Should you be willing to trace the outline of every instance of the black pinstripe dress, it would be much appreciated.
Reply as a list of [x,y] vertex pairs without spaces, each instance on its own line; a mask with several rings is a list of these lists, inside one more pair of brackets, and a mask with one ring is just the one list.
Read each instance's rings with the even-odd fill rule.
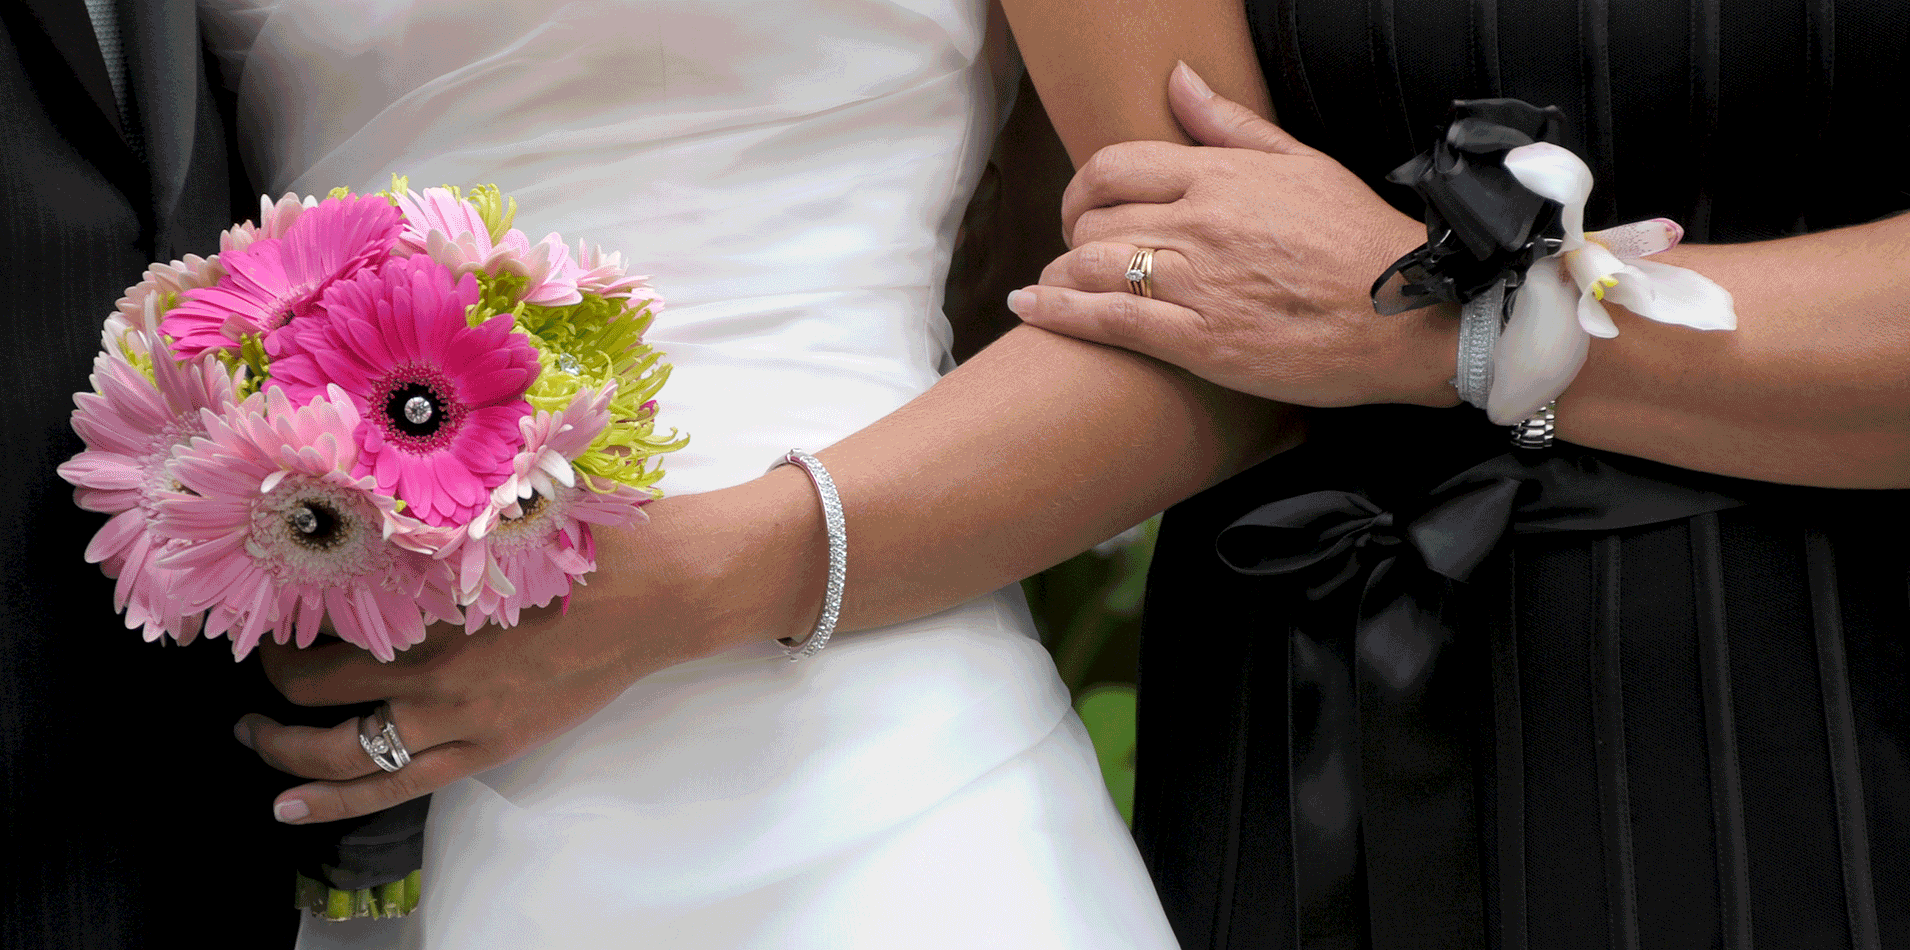
[[[1569,446],[1519,459],[1478,411],[1369,407],[1324,414],[1314,441],[1174,508],[1162,528],[1143,638],[1136,836],[1187,948],[1783,948],[1910,948],[1910,492],[1829,491],[1726,479]],[[1248,0],[1255,42],[1283,123],[1416,213],[1406,190],[1381,183],[1386,171],[1423,150],[1453,99],[1508,95],[1565,110],[1566,141],[1598,175],[1587,228],[1664,215],[1684,223],[1693,241],[1753,240],[1866,221],[1910,207],[1910,4],[1885,0]],[[1222,531],[1258,509],[1261,526]]]

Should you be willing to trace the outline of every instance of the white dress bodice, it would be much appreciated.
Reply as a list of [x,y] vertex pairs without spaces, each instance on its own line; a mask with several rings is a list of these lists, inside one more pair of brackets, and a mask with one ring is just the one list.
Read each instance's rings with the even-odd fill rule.
[[[620,251],[667,301],[648,338],[675,364],[657,418],[690,434],[689,448],[665,458],[665,492],[701,492],[751,480],[792,446],[817,452],[931,387],[947,364],[950,332],[939,306],[956,230],[997,128],[1006,56],[977,0],[200,0],[209,40],[239,98],[238,132],[251,176],[271,194],[381,189],[398,173],[416,185],[494,183],[519,201],[517,225],[535,240],[551,230]],[[791,665],[770,642],[666,670],[642,680],[590,721],[532,754],[439,792],[427,830],[426,906],[406,922],[307,923],[302,948],[1169,946],[1173,940],[1018,591],[1013,587],[923,620],[839,637],[817,658]]]

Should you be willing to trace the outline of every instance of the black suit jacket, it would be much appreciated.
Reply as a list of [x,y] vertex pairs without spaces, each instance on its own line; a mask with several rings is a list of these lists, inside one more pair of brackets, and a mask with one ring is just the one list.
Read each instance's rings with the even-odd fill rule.
[[79,510],[54,468],[82,447],[69,426],[73,392],[86,388],[103,318],[148,262],[217,251],[217,235],[238,213],[226,119],[209,83],[192,0],[122,0],[129,104],[143,135],[143,156],[123,135],[106,68],[82,0],[0,1],[0,335],[5,378],[0,383],[0,823],[0,946],[12,950],[191,946],[265,948],[291,945],[290,870],[272,858],[270,799],[279,782],[231,737],[232,722],[263,699],[256,662],[236,667],[222,641],[182,648],[143,643],[111,610],[111,585],[81,554],[103,518]]

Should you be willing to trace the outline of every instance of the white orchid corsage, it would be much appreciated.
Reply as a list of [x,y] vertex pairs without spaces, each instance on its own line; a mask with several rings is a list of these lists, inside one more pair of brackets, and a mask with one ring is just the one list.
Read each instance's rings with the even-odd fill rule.
[[1563,236],[1556,252],[1535,262],[1526,273],[1494,351],[1493,380],[1486,408],[1492,422],[1510,425],[1533,415],[1563,392],[1584,365],[1592,337],[1613,338],[1620,332],[1605,306],[1612,302],[1650,320],[1702,330],[1732,330],[1737,326],[1733,298],[1724,288],[1694,271],[1643,259],[1677,245],[1684,233],[1677,223],[1659,217],[1586,234],[1583,228],[1584,209],[1594,182],[1588,166],[1569,149],[1540,141],[1506,151],[1503,166],[1529,191],[1562,205]]

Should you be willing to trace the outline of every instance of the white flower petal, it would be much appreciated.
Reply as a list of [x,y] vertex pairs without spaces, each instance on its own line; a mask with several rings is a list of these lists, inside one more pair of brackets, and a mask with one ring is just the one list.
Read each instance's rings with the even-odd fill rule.
[[1600,245],[1587,244],[1576,250],[1564,252],[1558,255],[1569,275],[1582,293],[1601,293],[1610,286],[1609,278],[1621,272],[1626,265]]
[[1593,337],[1609,339],[1617,336],[1619,331],[1603,304],[1593,293],[1582,293],[1577,303],[1576,310],[1577,322],[1583,331]]
[[1679,244],[1684,234],[1683,228],[1675,222],[1664,218],[1654,218],[1586,234],[1586,241],[1601,245],[1619,258],[1638,258],[1664,251]]
[[1728,291],[1708,278],[1688,269],[1640,259],[1631,263],[1648,280],[1652,296],[1651,313],[1639,313],[1656,321],[1703,330],[1734,330],[1737,324],[1733,297]]
[[1512,316],[1495,349],[1493,386],[1488,399],[1487,415],[1495,423],[1508,425],[1532,416],[1539,408],[1562,392],[1581,368],[1589,351],[1589,337],[1581,327],[1576,312],[1579,293],[1563,279],[1557,258],[1549,258],[1534,264],[1515,300]]
[[1636,266],[1635,262],[1622,267],[1613,275],[1618,283],[1605,289],[1604,302],[1626,308],[1639,315],[1648,317],[1656,305],[1652,279]]
[[1557,202],[1563,206],[1562,221],[1568,245],[1580,239],[1583,232],[1583,210],[1593,187],[1593,176],[1583,161],[1568,149],[1549,143],[1540,142],[1512,149],[1505,154],[1504,165],[1522,185],[1541,196]]

